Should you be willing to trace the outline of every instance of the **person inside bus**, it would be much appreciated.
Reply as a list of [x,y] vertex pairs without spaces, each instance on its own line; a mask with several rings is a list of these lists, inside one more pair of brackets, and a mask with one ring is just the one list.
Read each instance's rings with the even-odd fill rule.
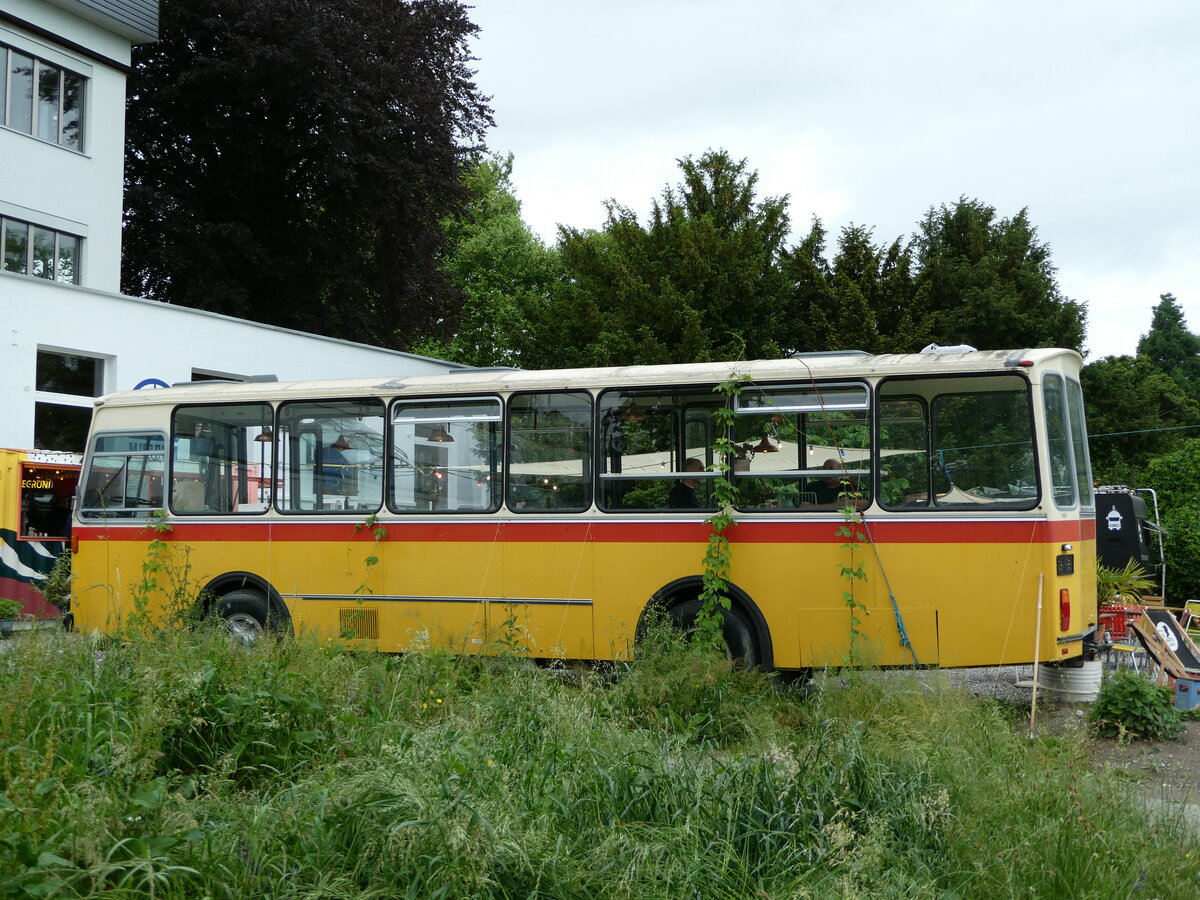
[[[318,483],[323,495],[343,497],[354,492],[352,481],[353,473],[349,461],[341,450],[350,448],[343,437],[339,437],[334,443],[322,448],[320,473]],[[326,501],[326,508],[332,508],[332,501]],[[344,499],[340,503],[344,504]]]
[[852,492],[853,488],[844,472],[842,462],[836,458],[830,458],[825,460],[822,468],[829,471],[830,475],[810,483],[810,490],[814,498],[814,505],[823,508],[836,508],[843,505],[852,498],[843,498],[843,494]]
[[[696,489],[700,483],[700,479],[690,478],[681,479],[670,491],[668,498],[669,507],[682,509],[699,508],[701,505],[696,493]],[[704,470],[704,462],[698,458],[693,457],[686,460],[683,468],[684,472],[700,472]]]

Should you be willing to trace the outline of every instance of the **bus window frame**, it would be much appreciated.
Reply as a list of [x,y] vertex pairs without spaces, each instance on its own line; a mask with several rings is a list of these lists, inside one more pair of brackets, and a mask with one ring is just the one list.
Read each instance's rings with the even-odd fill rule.
[[[1068,420],[1071,431],[1071,454],[1076,470],[1076,479],[1079,509],[1083,512],[1093,514],[1096,506],[1095,493],[1091,464],[1089,436],[1086,417],[1086,405],[1081,381],[1064,372],[1055,372],[1062,376],[1066,388]],[[1078,423],[1082,433],[1082,445],[1076,440],[1075,429],[1076,424],[1071,414],[1078,411]],[[1083,452],[1083,460],[1086,464],[1086,471],[1082,475],[1078,472],[1079,452],[1081,445]],[[1085,502],[1084,493],[1088,496]]]
[[671,452],[680,467],[686,463],[688,416],[692,411],[728,407],[716,393],[717,384],[712,381],[676,384],[639,384],[631,386],[610,385],[598,390],[593,398],[593,431],[595,448],[593,462],[594,484],[593,504],[597,510],[610,514],[647,514],[651,515],[676,514],[683,512],[703,512],[706,516],[715,510],[705,507],[689,510],[669,507],[628,508],[608,505],[605,501],[604,482],[677,481],[684,479],[711,481],[722,477],[720,472],[709,468],[712,464],[712,446],[705,446],[705,470],[692,472],[680,469],[628,474],[610,471],[603,421],[606,412],[603,408],[606,395],[623,393],[636,404],[638,395],[653,396],[680,392],[711,400],[711,407],[689,400],[681,404],[672,406],[674,422]]
[[[288,484],[287,495],[293,498],[300,498],[299,483],[300,470],[293,460],[296,455],[288,448],[288,464],[284,473],[279,472],[281,443],[285,433],[283,429],[285,407],[326,404],[378,404],[382,429],[381,460],[383,479],[379,501],[374,507],[314,509],[286,509],[278,500],[285,492],[279,492],[272,500],[272,508],[282,516],[372,516],[386,508],[390,480],[389,401],[377,395],[368,395],[314,398],[310,396],[281,399],[273,404],[273,417],[272,478],[278,481],[286,480]],[[302,427],[286,432],[289,442],[306,433],[318,433]],[[319,452],[315,457],[314,484],[323,471]],[[314,446],[317,451],[323,449],[323,434]]]
[[[1047,485],[1051,499],[1056,509],[1063,511],[1081,508],[1074,456],[1073,428],[1070,419],[1067,380],[1063,373],[1051,370],[1043,372],[1041,382],[1042,418],[1046,426],[1045,433],[1047,443],[1049,467]],[[1051,441],[1050,418],[1047,393],[1052,381],[1057,381],[1057,388],[1061,405],[1063,434],[1062,439],[1064,448],[1063,459],[1066,465],[1067,487],[1070,493],[1065,502],[1061,502],[1053,474],[1053,467],[1055,460],[1055,450]]]
[[[939,506],[935,501],[920,507],[880,507],[892,511],[922,514],[974,512],[1028,512],[1038,509],[1044,498],[1038,416],[1033,397],[1033,383],[1024,369],[1011,368],[1001,371],[953,373],[937,373],[885,376],[875,382],[874,393],[877,401],[884,386],[893,383],[913,384],[930,381],[952,382],[991,379],[1016,379],[1022,382],[1032,439],[1033,463],[1036,492],[1027,505],[1017,506],[1006,505],[998,507],[987,504],[972,505],[962,504]],[[964,391],[959,390],[936,393],[925,399],[927,411],[927,442],[929,457],[930,493],[935,494],[933,474],[933,428],[934,405],[932,400],[938,397],[989,393],[985,391]],[[876,491],[878,489],[878,469],[882,462],[877,450],[874,458]],[[878,439],[879,417],[875,412],[875,448],[879,447]],[[880,407],[876,401],[876,411]]]
[[[867,484],[874,497],[877,435],[875,424],[876,399],[869,378],[842,377],[836,380],[820,380],[815,377],[808,381],[754,382],[750,387],[764,394],[774,391],[792,390],[815,396],[819,402],[812,404],[742,406],[746,388],[734,396],[731,410],[735,416],[796,416],[797,434],[804,437],[803,443],[797,442],[797,466],[812,447],[818,446],[811,441],[812,433],[807,426],[809,417],[840,413],[861,413],[867,430],[869,444],[864,460],[866,467],[848,465],[843,452],[838,454],[842,462],[841,475]],[[733,485],[746,484],[770,478],[793,481],[828,478],[831,470],[811,467],[768,471],[738,470],[731,462],[728,475]],[[829,511],[828,505],[802,502],[796,506],[765,506],[738,504],[738,512],[793,515],[818,514]],[[840,401],[825,403],[824,390],[861,393],[861,400],[856,402]],[[864,448],[848,448],[857,453]],[[799,421],[802,416],[805,421],[802,429]],[[834,447],[840,452],[847,448]]]
[[[274,507],[275,499],[273,490],[271,498],[261,509],[231,510],[176,510],[172,502],[175,488],[175,428],[176,416],[181,410],[226,407],[247,407],[252,406],[265,407],[269,412],[267,424],[254,427],[274,427],[277,417],[277,408],[270,401],[247,400],[239,401],[202,402],[180,403],[171,407],[169,422],[169,452],[167,482],[164,498],[165,506],[172,516],[184,517],[241,516],[267,515]],[[276,446],[272,439],[270,457],[267,463],[274,473]],[[247,447],[247,458],[244,464],[247,468],[255,463],[250,457]],[[248,477],[238,488],[248,488]],[[249,503],[248,499],[240,502]]]
[[[100,431],[90,434],[84,458],[86,465],[80,472],[76,518],[85,524],[127,519],[147,519],[166,511],[170,437],[163,429],[151,428],[138,430],[125,428]],[[133,456],[146,457],[157,455],[162,457],[162,506],[131,507],[123,506],[111,509],[105,506],[86,506],[86,490],[96,458],[117,455],[128,458]],[[163,446],[161,450],[97,452],[96,446],[99,441],[114,437],[149,439],[158,438]],[[127,490],[123,496],[128,497]]]
[[[507,442],[506,438],[507,416],[506,397],[498,393],[488,394],[433,394],[414,396],[397,395],[387,405],[385,419],[385,505],[390,514],[404,517],[419,516],[433,516],[494,515],[505,508],[504,489],[507,467]],[[498,414],[494,417],[432,417],[428,419],[404,419],[399,421],[415,424],[483,423],[498,422],[500,427],[495,431],[496,451],[499,463],[491,477],[499,480],[499,488],[492,489],[493,503],[487,509],[406,509],[395,505],[397,482],[395,457],[397,450],[395,435],[397,407],[411,405],[427,405],[438,404],[449,407],[456,405],[479,404],[484,402],[497,404]],[[416,471],[416,460],[410,460],[409,465]]]
[[[597,392],[586,387],[515,391],[504,396],[503,510],[508,514],[520,516],[541,515],[577,515],[586,513],[596,508],[597,471],[596,456],[598,450],[597,437]],[[515,506],[512,501],[512,491],[515,487],[511,478],[511,468],[513,464],[512,423],[512,409],[513,401],[525,396],[545,396],[549,395],[587,396],[589,404],[587,424],[590,434],[587,442],[588,458],[588,471],[581,475],[581,481],[588,493],[588,501],[585,505],[553,509],[548,508],[524,509]]]
[[[892,511],[926,510],[934,508],[929,498],[933,481],[931,467],[932,452],[931,443],[931,412],[928,398],[914,394],[900,394],[885,396],[877,392],[876,397],[875,432],[874,480],[876,491],[874,496],[881,509]],[[899,505],[887,505],[883,499],[883,479],[882,474],[885,462],[882,433],[883,422],[882,409],[884,402],[895,400],[918,403],[923,411],[924,434],[925,439],[922,451],[925,456],[925,490],[926,496],[924,501],[908,501]]]

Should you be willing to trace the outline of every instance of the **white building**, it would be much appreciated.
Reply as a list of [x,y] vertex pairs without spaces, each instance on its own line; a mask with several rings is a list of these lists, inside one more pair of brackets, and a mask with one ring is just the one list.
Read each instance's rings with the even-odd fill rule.
[[273,374],[282,380],[445,372],[450,363],[119,295],[126,78],[133,45],[157,39],[158,0],[0,0],[0,351],[0,446],[82,451],[93,397],[111,391],[205,378]]

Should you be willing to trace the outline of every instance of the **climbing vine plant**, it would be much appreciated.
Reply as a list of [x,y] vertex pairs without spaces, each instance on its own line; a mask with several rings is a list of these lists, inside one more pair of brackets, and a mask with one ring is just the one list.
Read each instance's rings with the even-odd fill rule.
[[[361,522],[355,524],[354,529],[357,534],[366,531],[370,531],[376,546],[387,538],[387,531],[386,526],[378,521],[378,515],[373,513]],[[367,584],[373,567],[379,563],[377,552],[373,550],[364,558],[365,570],[363,582],[352,592],[359,597],[358,603],[361,605],[363,595],[375,593]]]
[[846,584],[843,594],[843,601],[849,613],[849,647],[847,663],[852,666],[859,664],[859,647],[863,637],[859,627],[863,623],[859,615],[867,609],[856,593],[856,585],[867,578],[865,567],[858,555],[858,550],[867,537],[862,527],[863,519],[857,502],[861,495],[853,490],[849,481],[844,475],[841,481],[842,490],[839,495],[843,522],[836,531],[837,536],[843,539],[842,549],[848,552],[848,562],[839,563],[840,573]]
[[714,462],[710,470],[718,472],[720,477],[714,479],[713,494],[716,510],[705,522],[711,527],[703,563],[702,588],[700,595],[701,607],[696,619],[697,639],[718,648],[723,647],[724,611],[730,608],[728,589],[731,561],[731,550],[726,530],[735,524],[736,489],[729,475],[729,460],[735,449],[732,437],[735,415],[732,402],[749,379],[746,375],[733,374],[714,389],[726,402],[713,413],[716,436],[712,447]]

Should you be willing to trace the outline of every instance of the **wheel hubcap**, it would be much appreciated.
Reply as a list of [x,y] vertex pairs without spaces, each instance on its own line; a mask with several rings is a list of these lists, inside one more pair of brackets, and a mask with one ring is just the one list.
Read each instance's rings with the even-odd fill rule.
[[243,644],[250,644],[255,642],[265,633],[261,624],[255,617],[242,613],[235,613],[225,618],[225,627],[233,637]]

